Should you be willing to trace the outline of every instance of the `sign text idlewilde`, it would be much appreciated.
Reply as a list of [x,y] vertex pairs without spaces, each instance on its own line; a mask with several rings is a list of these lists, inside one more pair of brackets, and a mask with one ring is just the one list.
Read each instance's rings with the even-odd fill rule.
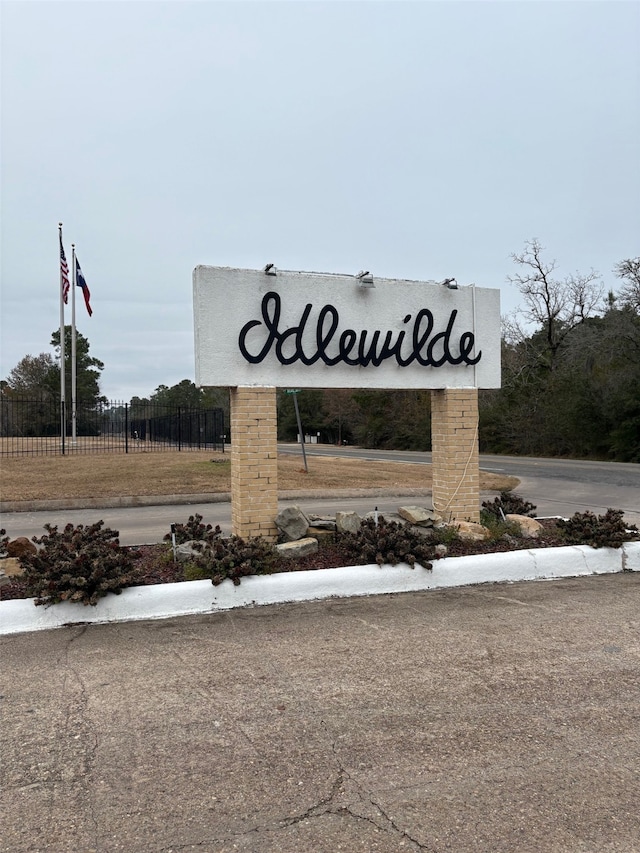
[[445,365],[478,364],[483,352],[474,353],[475,337],[472,331],[454,331],[458,313],[455,309],[451,311],[445,329],[434,334],[434,316],[428,308],[422,308],[414,315],[406,314],[402,322],[408,328],[397,331],[340,329],[339,311],[332,305],[324,305],[318,312],[315,322],[315,337],[310,319],[313,308],[312,303],[307,303],[297,324],[281,329],[282,302],[279,293],[271,291],[263,296],[261,308],[262,320],[250,320],[241,328],[238,343],[241,354],[249,363],[258,364],[265,360],[272,350],[280,364],[287,365],[297,362],[307,365],[321,362],[328,366],[343,364],[364,367],[371,365],[377,367],[387,360],[395,360],[402,368],[415,362],[423,366],[436,368]]

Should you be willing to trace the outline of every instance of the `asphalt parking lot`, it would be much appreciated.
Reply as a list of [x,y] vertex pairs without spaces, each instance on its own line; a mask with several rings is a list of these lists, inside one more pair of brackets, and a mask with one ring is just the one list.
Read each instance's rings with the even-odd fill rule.
[[1,851],[244,851],[290,853],[349,851],[504,851],[630,853],[640,848],[640,574],[622,574],[271,606],[153,622],[79,626],[0,638],[2,812],[0,816]]

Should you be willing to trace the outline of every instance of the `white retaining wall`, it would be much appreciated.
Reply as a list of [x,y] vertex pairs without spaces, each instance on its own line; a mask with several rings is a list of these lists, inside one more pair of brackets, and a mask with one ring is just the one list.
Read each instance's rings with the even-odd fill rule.
[[61,627],[66,625],[158,619],[217,612],[235,608],[288,602],[418,591],[490,583],[563,578],[628,571],[640,571],[640,542],[629,542],[619,549],[593,549],[588,546],[574,546],[516,551],[479,556],[453,557],[434,561],[432,572],[417,566],[414,570],[405,564],[394,567],[371,565],[245,577],[238,587],[228,580],[216,587],[208,580],[128,588],[119,595],[109,594],[94,607],[68,603],[36,607],[31,599],[0,602],[0,636]]

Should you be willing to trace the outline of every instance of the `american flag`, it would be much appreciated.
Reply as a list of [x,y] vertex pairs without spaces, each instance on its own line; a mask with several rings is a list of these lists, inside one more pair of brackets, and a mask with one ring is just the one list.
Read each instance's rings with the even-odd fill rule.
[[59,233],[60,243],[60,263],[61,285],[62,298],[65,304],[67,304],[70,287],[69,270],[63,246],[61,233]]

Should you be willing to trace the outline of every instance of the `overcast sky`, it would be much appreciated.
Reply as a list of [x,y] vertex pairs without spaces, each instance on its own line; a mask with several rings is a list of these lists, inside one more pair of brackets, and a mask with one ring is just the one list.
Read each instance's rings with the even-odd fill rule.
[[461,284],[501,288],[503,314],[519,305],[519,296],[506,278],[516,270],[509,255],[538,237],[563,275],[595,268],[614,289],[613,264],[640,253],[640,5],[636,2],[231,2],[24,2],[2,2],[2,320],[1,379],[27,354],[50,352],[50,334],[59,324],[58,221],[62,221],[68,259],[73,241],[92,295],[93,317],[88,318],[81,298],[77,304],[77,325],[105,366],[101,386],[108,398],[124,400],[194,376],[191,274],[197,264],[258,268],[271,261],[283,269],[355,273],[363,267],[382,277],[435,280],[454,275]]

